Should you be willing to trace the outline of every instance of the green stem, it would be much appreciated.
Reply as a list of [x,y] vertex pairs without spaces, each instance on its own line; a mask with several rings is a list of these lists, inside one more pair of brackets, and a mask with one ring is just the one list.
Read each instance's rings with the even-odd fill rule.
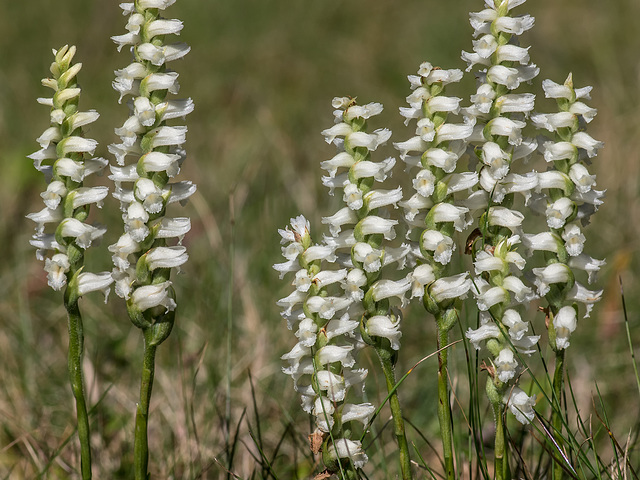
[[[553,435],[556,439],[557,445],[562,446],[562,405],[561,401],[563,388],[564,364],[565,356],[565,349],[560,349],[556,351],[556,362],[553,383],[553,397],[552,420]],[[554,480],[562,480],[564,473],[564,471],[560,462],[554,460]]]
[[[493,408],[496,424],[495,447],[494,451],[495,453],[495,480],[507,480],[505,460],[505,434],[503,420],[503,408],[502,404],[493,404]],[[490,378],[489,381],[493,381]]]
[[155,357],[157,345],[151,343],[151,328],[143,329],[144,335],[144,347],[143,366],[141,378],[140,396],[140,400],[137,406],[135,429],[134,452],[134,466],[135,480],[148,480],[149,476],[147,472],[148,464],[148,444],[147,431],[149,407],[153,384],[155,363]]
[[439,367],[438,372],[438,414],[446,473],[447,480],[455,480],[455,474],[453,457],[452,434],[451,409],[449,394],[448,373],[448,349],[444,348],[448,343],[448,330],[440,326],[441,321],[438,321],[438,342],[437,346]]
[[77,301],[77,297],[70,299],[68,293],[68,288],[65,294],[65,304],[68,314],[69,348],[68,353],[68,367],[70,382],[76,405],[77,427],[81,451],[81,471],[83,480],[89,480],[92,478],[91,467],[91,457],[89,423],[84,392],[84,386],[82,370],[83,346],[84,339],[82,318],[80,312]]
[[391,393],[389,403],[392,414],[394,425],[394,433],[398,442],[401,468],[403,480],[411,480],[412,478],[409,448],[405,433],[405,429],[399,400],[397,392],[394,368],[392,360],[393,354],[390,349],[386,349],[381,347],[376,347],[376,352],[380,360],[385,377],[388,392]]

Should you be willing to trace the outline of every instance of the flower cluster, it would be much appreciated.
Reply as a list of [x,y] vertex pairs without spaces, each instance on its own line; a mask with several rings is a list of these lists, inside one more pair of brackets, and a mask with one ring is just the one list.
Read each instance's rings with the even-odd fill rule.
[[[434,68],[429,62],[421,64],[417,75],[408,76],[412,92],[406,99],[410,107],[400,107],[400,114],[405,117],[405,124],[416,118],[416,135],[407,141],[394,144],[408,169],[418,170],[412,182],[416,194],[401,204],[405,211],[405,220],[411,228],[408,235],[418,245],[413,250],[418,258],[418,264],[411,275],[411,297],[423,299],[428,310],[436,316],[440,315],[443,304],[451,300],[464,298],[471,285],[467,272],[445,278],[445,268],[450,262],[456,246],[453,237],[454,230],[461,231],[471,223],[468,218],[469,210],[463,203],[454,201],[454,194],[470,190],[478,181],[478,175],[474,172],[455,173],[460,159],[466,150],[466,140],[473,132],[473,123],[456,124],[447,122],[448,114],[459,114],[461,98],[443,96],[446,85],[460,81],[463,73],[458,69],[446,70]],[[453,324],[444,327],[449,330]],[[409,155],[410,151],[419,155]]]
[[[190,229],[190,218],[165,218],[167,204],[185,201],[195,190],[195,185],[189,181],[170,182],[179,172],[186,154],[181,146],[185,143],[187,128],[183,126],[167,126],[167,120],[184,117],[194,109],[193,100],[166,100],[167,94],[179,92],[178,74],[167,67],[167,62],[182,58],[188,53],[189,47],[185,43],[164,44],[165,35],[181,33],[182,21],[162,18],[158,14],[176,0],[140,0],[133,3],[121,3],[124,15],[128,15],[127,33],[113,38],[119,49],[127,45],[133,54],[133,63],[115,73],[114,89],[120,93],[120,100],[129,95],[130,115],[121,127],[115,130],[122,143],[109,145],[109,151],[116,156],[117,166],[111,166],[111,178],[117,186],[114,195],[121,203],[125,232],[109,250],[113,253],[114,273],[117,295],[128,300],[130,312],[138,313],[157,306],[163,306],[166,312],[175,309],[174,295],[169,278],[171,268],[181,266],[188,258],[185,247],[180,245],[183,237]],[[167,239],[176,238],[178,245],[167,246]],[[135,162],[127,163],[126,157],[135,157]]]
[[[388,305],[381,306],[377,303],[395,296],[403,306],[406,301],[404,294],[411,287],[408,278],[395,281],[381,278],[382,268],[395,263],[402,270],[410,247],[405,244],[395,248],[384,244],[396,237],[395,227],[399,222],[389,217],[386,207],[394,206],[403,199],[401,187],[390,190],[375,189],[374,185],[385,181],[395,163],[395,159],[391,157],[378,162],[371,161],[371,153],[390,138],[391,132],[386,129],[379,129],[370,134],[366,132],[367,120],[382,111],[382,105],[375,103],[359,106],[350,97],[334,98],[333,103],[336,125],[322,132],[327,142],[335,144],[339,152],[332,159],[321,163],[321,167],[329,173],[322,180],[332,190],[336,187],[342,189],[345,206],[332,216],[323,218],[323,223],[328,224],[331,234],[323,240],[337,253],[337,262],[348,270],[348,276],[344,285],[346,294],[352,302],[352,318],[363,316],[362,326],[364,336],[371,342],[376,343],[370,337],[386,338],[393,350],[399,349],[399,315],[390,313]],[[338,173],[339,167],[347,170]]]
[[[529,302],[534,296],[532,290],[521,279],[526,260],[516,251],[522,238],[521,225],[525,215],[513,208],[515,192],[524,195],[525,204],[529,202],[538,182],[536,172],[531,172],[521,175],[511,171],[514,161],[528,159],[538,146],[535,140],[523,138],[522,132],[529,114],[533,110],[535,95],[528,93],[513,93],[521,84],[535,78],[539,71],[535,64],[531,64],[527,48],[519,46],[517,37],[534,25],[534,19],[528,15],[514,17],[509,12],[524,1],[490,1],[485,10],[469,15],[474,29],[473,53],[463,52],[462,57],[468,64],[468,70],[480,65],[477,92],[471,96],[472,106],[464,110],[464,115],[475,123],[475,131],[470,141],[474,143],[476,154],[481,163],[479,185],[485,194],[486,202],[478,223],[481,235],[480,248],[474,252],[474,269],[478,276],[474,281],[474,291],[481,316],[481,324],[478,329],[467,331],[467,337],[478,349],[484,340],[494,360],[488,370],[492,379],[488,392],[494,407],[509,402],[509,382],[515,382],[518,369],[517,352],[531,354],[539,337],[527,335],[529,325],[522,319],[518,306]],[[531,421],[534,412],[529,408],[518,419]],[[520,398],[511,394],[512,399]]]
[[[368,460],[359,442],[343,436],[342,433],[349,421],[359,421],[366,425],[375,408],[369,403],[354,404],[345,402],[349,387],[363,384],[368,370],[355,368],[354,354],[362,345],[357,334],[359,321],[351,319],[347,310],[351,303],[350,299],[341,295],[337,286],[347,280],[347,270],[322,270],[322,265],[335,261],[335,254],[330,246],[312,244],[308,221],[302,216],[291,219],[291,228],[280,230],[282,249],[286,262],[273,266],[283,276],[288,272],[295,272],[293,283],[295,290],[288,296],[279,300],[277,304],[283,308],[282,315],[287,320],[289,329],[297,328],[296,335],[299,341],[290,352],[281,357],[290,365],[282,371],[293,377],[295,389],[301,394],[303,409],[315,417],[317,430],[320,436],[328,435],[322,447],[325,463],[333,471],[340,471],[335,460],[342,459],[352,462],[355,468],[361,468]],[[329,288],[338,291],[338,295],[330,295]]]
[[596,155],[603,143],[595,140],[583,130],[597,113],[579,99],[589,99],[590,87],[574,88],[571,73],[562,86],[548,79],[542,82],[546,97],[556,99],[559,109],[557,113],[532,115],[532,122],[540,129],[545,129],[555,134],[555,140],[543,142],[542,152],[546,161],[552,166],[546,171],[538,174],[540,192],[533,204],[534,209],[545,215],[549,230],[535,235],[525,235],[524,241],[530,251],[545,251],[547,266],[532,269],[539,295],[546,296],[549,303],[549,328],[551,345],[556,350],[562,350],[569,346],[569,338],[577,325],[577,307],[572,302],[585,303],[587,318],[594,303],[600,298],[602,291],[590,291],[575,280],[575,270],[587,271],[589,284],[595,279],[595,275],[604,263],[583,253],[585,238],[580,227],[587,224],[591,215],[602,202],[604,191],[595,190],[595,175],[590,175],[585,163]]
[[[79,63],[71,64],[77,48],[65,46],[54,52],[55,59],[50,68],[52,78],[43,79],[41,84],[54,90],[53,98],[39,98],[38,102],[51,108],[50,118],[51,124],[37,140],[42,148],[28,157],[34,161],[34,166],[45,175],[48,185],[46,191],[41,194],[46,208],[26,216],[37,223],[36,233],[30,243],[37,248],[37,258],[45,261],[48,283],[54,290],[60,290],[68,284],[73,286],[76,298],[91,291],[103,291],[106,299],[112,280],[108,272],[97,274],[83,271],[85,250],[102,237],[106,228],[85,223],[92,203],[101,208],[103,199],[108,195],[108,187],[83,187],[83,181],[90,175],[101,171],[108,164],[104,158],[90,158],[97,146],[97,141],[84,137],[83,127],[96,121],[99,115],[96,111],[79,112],[78,107],[81,90],[77,83],[77,75],[83,65]],[[45,233],[47,223],[55,226],[55,232]],[[44,257],[47,251],[53,252],[50,257]]]
[[[302,216],[297,219],[292,233],[287,230],[280,232],[287,245],[282,252],[289,261],[274,267],[281,272],[294,271],[298,262],[303,268],[297,271],[294,280],[296,292],[279,301],[279,305],[287,308],[283,313],[292,326],[292,318],[300,321],[297,337],[301,340],[291,352],[283,357],[291,363],[286,372],[292,374],[297,389],[303,396],[303,405],[308,412],[315,414],[318,431],[331,434],[323,446],[324,461],[328,471],[338,471],[337,459],[344,459],[359,469],[367,461],[359,442],[343,437],[344,424],[347,420],[360,420],[366,426],[375,408],[370,404],[342,404],[348,386],[365,381],[366,369],[354,369],[354,354],[368,343],[387,352],[390,359],[400,347],[400,313],[391,309],[389,300],[396,297],[401,304],[406,302],[405,294],[410,288],[410,278],[395,280],[381,278],[382,267],[396,263],[402,269],[410,246],[390,247],[383,242],[395,239],[397,220],[390,219],[384,207],[395,206],[402,198],[402,189],[383,190],[372,187],[386,179],[395,163],[392,157],[378,162],[371,161],[371,153],[388,140],[392,132],[383,128],[367,134],[367,120],[381,112],[382,105],[375,103],[360,106],[352,99],[345,97],[333,99],[335,125],[322,132],[327,142],[335,144],[339,152],[320,166],[329,174],[322,179],[332,195],[337,188],[342,192],[344,206],[332,216],[324,217],[321,222],[329,226],[330,235],[325,237],[322,245],[309,246],[308,225],[303,228]],[[306,362],[307,370],[301,370],[301,355],[313,357]],[[292,312],[292,305],[304,301],[302,312]],[[312,376],[301,389],[300,377],[303,373]],[[320,271],[321,261],[328,267],[333,263],[338,269]],[[313,379],[319,383],[314,390]],[[336,294],[328,294],[331,287]]]

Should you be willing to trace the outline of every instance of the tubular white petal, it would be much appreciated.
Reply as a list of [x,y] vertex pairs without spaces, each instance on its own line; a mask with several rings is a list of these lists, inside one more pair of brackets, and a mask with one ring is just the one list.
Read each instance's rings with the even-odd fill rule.
[[50,287],[57,291],[61,290],[67,284],[66,274],[69,270],[70,266],[69,260],[66,254],[59,253],[54,255],[50,259],[46,257],[44,269],[47,274],[47,280]]
[[188,259],[188,255],[186,252],[186,248],[182,246],[176,246],[172,247],[157,247],[150,249],[146,255],[146,261],[149,269],[153,270],[157,268],[170,268],[177,267],[185,263]]
[[87,272],[83,272],[78,275],[78,295],[81,296],[94,291],[102,291],[105,297],[105,302],[106,304],[111,285],[114,281],[110,272],[104,272],[97,274]]
[[448,277],[444,277],[437,280],[430,287],[429,292],[434,299],[438,302],[442,302],[443,300],[455,298],[465,298],[471,286],[471,281],[467,272]]
[[169,295],[169,288],[172,282],[169,281],[158,284],[138,287],[131,295],[131,301],[139,310],[143,312],[152,307],[161,306],[165,307],[166,312],[172,311],[176,308],[176,303]]

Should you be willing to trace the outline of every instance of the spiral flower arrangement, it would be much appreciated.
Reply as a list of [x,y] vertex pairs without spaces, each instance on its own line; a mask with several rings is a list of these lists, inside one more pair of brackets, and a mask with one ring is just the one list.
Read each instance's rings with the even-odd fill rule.
[[[562,456],[568,431],[564,390],[565,357],[579,323],[590,314],[603,292],[588,286],[605,263],[586,254],[586,226],[604,199],[588,166],[604,145],[586,132],[597,111],[586,104],[592,87],[575,88],[571,73],[562,85],[550,80],[541,81],[545,97],[556,101],[557,112],[535,113],[536,95],[523,89],[537,79],[540,71],[518,39],[535,25],[533,16],[513,14],[526,0],[485,0],[483,10],[469,14],[473,33],[472,51],[461,55],[478,82],[467,104],[452,94],[466,74],[460,69],[442,69],[424,61],[408,79],[411,90],[399,112],[413,133],[407,140],[393,143],[408,176],[388,186],[397,159],[380,154],[393,135],[389,129],[370,126],[384,111],[380,103],[357,104],[355,97],[336,97],[332,101],[334,123],[321,134],[337,153],[320,163],[323,185],[341,201],[336,212],[321,218],[329,233],[311,235],[311,222],[300,214],[279,232],[283,262],[273,265],[281,279],[289,275],[293,291],[276,302],[289,330],[295,331],[295,345],[281,356],[304,411],[311,417],[310,450],[323,461],[317,478],[359,479],[381,463],[369,450],[371,425],[387,402],[402,480],[411,480],[417,470],[399,396],[402,382],[426,357],[399,379],[396,371],[402,343],[416,341],[435,346],[437,357],[437,408],[444,479],[455,480],[465,471],[455,450],[452,394],[458,377],[450,374],[449,354],[454,343],[464,342],[471,390],[479,370],[486,372],[486,394],[495,426],[492,475],[498,480],[511,479],[509,428],[516,424],[524,433],[537,420]],[[112,283],[133,325],[140,329],[144,347],[133,443],[133,479],[150,479],[148,425],[157,349],[171,334],[178,305],[172,277],[190,258],[182,240],[192,227],[189,217],[169,217],[170,204],[185,203],[197,188],[190,180],[177,180],[184,162],[187,127],[180,122],[195,109],[192,99],[176,99],[179,75],[168,64],[189,54],[190,46],[166,41],[183,30],[183,21],[162,17],[175,0],[138,0],[119,4],[126,21],[126,33],[112,37],[119,51],[130,52],[131,63],[116,71],[112,86],[130,114],[115,131],[119,140],[107,147],[115,161],[109,166],[115,204],[120,206],[121,234],[109,248],[113,271],[94,273],[85,270],[85,253],[105,236],[106,227],[88,222],[92,203],[101,208],[110,188],[89,185],[88,180],[107,166],[107,159],[93,156],[99,144],[84,133],[100,116],[95,110],[80,111],[79,63],[73,63],[77,48],[66,46],[52,52],[51,77],[42,81],[54,94],[37,102],[50,107],[50,125],[37,139],[41,149],[29,156],[46,181],[43,210],[27,215],[37,226],[31,242],[44,266],[48,286],[63,292],[69,327],[68,369],[76,410],[82,480],[92,478],[90,423],[82,373],[84,334],[79,298],[96,290],[108,295]],[[417,302],[435,319],[436,339],[403,339],[407,309]],[[556,372],[546,385],[527,364],[526,356],[544,353],[540,341],[546,330]],[[370,373],[377,369],[361,361],[368,353],[379,362],[387,397],[372,402]],[[566,467],[555,453],[544,475],[562,480]],[[470,435],[478,435],[482,415],[474,391]],[[540,413],[539,395],[546,396],[551,407],[550,432]],[[526,311],[544,312],[544,327],[535,325]],[[544,159],[542,172],[527,164],[535,156]],[[534,231],[535,214],[545,227]],[[460,340],[452,342],[455,327],[460,327]],[[429,468],[414,443],[422,467]],[[463,326],[466,318],[473,317],[471,327]],[[528,136],[535,127],[540,135]],[[403,186],[413,190],[404,196]]]
[[[143,331],[144,348],[140,398],[137,409],[134,452],[136,480],[147,479],[148,451],[147,428],[149,405],[153,383],[156,348],[170,335],[175,318],[176,298],[170,277],[171,270],[184,264],[188,258],[185,247],[179,244],[190,228],[190,219],[185,217],[175,218],[165,217],[168,205],[184,201],[195,192],[195,185],[189,181],[170,182],[178,174],[186,155],[182,146],[186,140],[187,127],[166,125],[169,120],[186,117],[194,108],[192,100],[169,100],[166,95],[178,93],[177,73],[167,68],[167,63],[184,57],[191,49],[184,43],[165,44],[165,35],[178,34],[184,25],[179,20],[162,18],[159,13],[175,2],[171,0],[140,0],[134,3],[124,3],[120,5],[128,19],[126,27],[128,33],[113,38],[119,49],[127,45],[133,54],[133,62],[117,72],[113,87],[120,95],[120,100],[128,96],[132,97],[128,103],[130,115],[121,127],[115,130],[122,143],[109,145],[109,151],[116,156],[117,165],[112,165],[110,178],[117,185],[113,196],[121,202],[124,233],[109,249],[113,254],[116,293],[126,300],[128,313],[133,324]],[[127,164],[127,157],[135,157],[135,161]]]
[[91,479],[91,456],[89,427],[82,371],[82,361],[84,346],[83,322],[78,302],[79,298],[92,291],[104,291],[106,301],[113,279],[108,271],[96,274],[84,270],[85,251],[105,234],[106,228],[86,223],[92,203],[101,208],[104,199],[108,194],[108,187],[84,187],[84,180],[92,174],[102,171],[108,162],[102,158],[92,158],[98,142],[84,136],[83,128],[98,120],[99,114],[95,111],[80,111],[78,107],[81,91],[76,78],[82,67],[81,63],[72,64],[77,49],[73,46],[65,46],[53,51],[55,59],[50,68],[52,78],[43,79],[42,84],[54,91],[52,98],[39,98],[38,103],[51,107],[50,118],[51,124],[37,140],[41,149],[30,156],[37,170],[43,173],[48,183],[47,189],[41,194],[45,207],[41,211],[27,215],[37,226],[31,244],[37,248],[37,258],[44,261],[48,284],[56,291],[64,289],[64,301],[68,316],[70,342],[68,353],[69,376],[75,400],[81,451],[81,470],[83,479]]

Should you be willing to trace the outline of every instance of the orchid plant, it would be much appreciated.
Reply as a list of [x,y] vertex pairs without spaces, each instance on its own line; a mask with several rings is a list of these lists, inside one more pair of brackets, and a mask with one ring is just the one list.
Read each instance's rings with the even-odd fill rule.
[[[469,73],[474,70],[478,84],[468,106],[461,106],[462,98],[444,95],[465,75],[459,69],[444,70],[424,61],[417,74],[408,76],[412,92],[407,98],[409,106],[399,108],[406,124],[416,121],[415,136],[394,144],[412,175],[413,195],[403,199],[401,189],[379,192],[370,188],[391,173],[393,158],[376,165],[368,161],[368,151],[374,151],[391,133],[383,129],[367,135],[361,131],[369,117],[383,110],[375,104],[359,107],[348,98],[334,100],[337,125],[323,132],[328,142],[337,144],[340,153],[320,166],[330,173],[322,181],[332,189],[342,189],[346,206],[322,221],[331,227],[324,254],[344,268],[339,276],[352,293],[340,302],[342,324],[361,325],[359,341],[379,348],[381,337],[396,359],[400,351],[401,310],[389,315],[386,304],[379,310],[379,299],[394,296],[403,309],[413,300],[419,300],[436,321],[438,364],[438,413],[446,479],[456,479],[453,445],[448,355],[451,329],[459,322],[461,308],[475,308],[464,300],[472,291],[479,323],[464,336],[486,359],[480,367],[487,372],[486,391],[496,425],[493,471],[496,479],[511,478],[506,412],[511,412],[520,423],[528,425],[536,418],[536,396],[521,389],[519,380],[526,370],[525,357],[539,351],[540,334],[533,334],[526,312],[544,296],[547,302],[545,324],[557,367],[552,384],[553,434],[557,445],[562,444],[562,404],[564,356],[572,332],[577,328],[578,302],[587,305],[585,317],[602,292],[588,290],[575,280],[576,270],[587,271],[589,283],[604,263],[582,253],[585,238],[581,228],[602,202],[603,191],[594,190],[595,177],[588,172],[585,161],[594,157],[602,144],[583,131],[597,112],[579,100],[588,98],[590,87],[575,90],[570,74],[563,86],[546,79],[542,84],[546,97],[558,100],[559,113],[547,114],[534,113],[536,94],[522,90],[536,79],[540,69],[530,61],[529,48],[520,46],[519,37],[534,26],[534,17],[512,13],[526,0],[485,0],[485,9],[470,15],[474,38],[472,52],[461,52]],[[399,281],[379,279],[381,266],[399,260],[408,273]],[[403,479],[412,478],[404,434],[395,423]],[[397,204],[404,208],[404,219],[370,217],[377,206]],[[397,401],[401,385],[385,373],[394,420],[400,416]],[[525,220],[538,214],[545,218],[548,230],[535,234],[524,233]],[[394,249],[382,244],[395,236],[391,229],[397,227],[406,232],[407,242]],[[553,140],[524,136],[533,127],[550,131],[555,135]],[[357,467],[364,467],[362,444],[357,444],[350,462]],[[455,252],[471,254],[472,268],[459,267],[464,261],[452,262]],[[542,173],[527,166],[540,156],[552,167]],[[544,251],[546,266],[534,267],[533,252]],[[283,313],[291,328],[292,306],[285,298],[278,303],[289,308]],[[324,412],[341,408],[335,401],[322,403]],[[564,469],[555,461],[554,479],[562,478]],[[458,241],[456,232],[472,230],[465,242]],[[332,464],[325,462],[328,474],[340,473]],[[279,264],[275,268],[283,273],[295,269]],[[304,268],[296,273],[295,286],[299,276],[309,278]],[[356,224],[355,229],[342,232],[343,225]],[[336,303],[335,297],[325,297],[324,302]],[[462,117],[457,123],[450,122],[453,115]],[[364,311],[358,303],[364,292]],[[347,173],[337,174],[340,167],[348,169]],[[364,233],[363,225],[373,228]]]
[[[472,51],[460,54],[467,70],[439,68],[426,61],[408,78],[410,91],[399,112],[412,133],[393,143],[390,129],[370,127],[384,111],[380,103],[360,104],[351,96],[333,98],[333,125],[321,132],[327,142],[336,148],[335,154],[319,163],[323,185],[342,202],[336,212],[321,218],[328,231],[312,234],[311,221],[299,214],[280,233],[284,262],[273,265],[282,278],[288,275],[293,290],[275,303],[296,339],[281,357],[305,412],[311,416],[310,450],[323,461],[317,478],[363,479],[371,465],[372,424],[388,402],[402,480],[414,479],[419,451],[412,453],[406,409],[401,408],[402,378],[396,373],[402,342],[433,346],[437,355],[437,408],[444,478],[452,480],[462,475],[454,443],[453,380],[459,376],[449,361],[456,326],[461,333],[458,341],[475,349],[478,370],[468,375],[486,375],[486,395],[495,425],[492,472],[497,480],[511,479],[509,435],[510,415],[526,429],[542,416],[537,401],[545,385],[527,365],[527,357],[542,350],[541,334],[546,330],[556,372],[549,382],[553,444],[563,452],[565,356],[581,317],[586,318],[603,291],[587,289],[605,262],[585,254],[585,227],[602,202],[604,191],[595,189],[596,179],[588,167],[603,145],[585,132],[597,111],[586,104],[591,87],[575,88],[571,73],[562,85],[549,79],[541,82],[545,97],[557,101],[556,113],[536,113],[536,95],[531,91],[540,71],[519,38],[535,26],[533,17],[515,12],[526,0],[485,0],[484,9],[469,15],[473,30]],[[102,172],[110,162],[94,155],[98,145],[85,134],[100,114],[79,109],[81,63],[74,63],[75,47],[55,49],[50,78],[41,81],[54,95],[37,101],[50,108],[49,126],[37,139],[41,149],[29,156],[46,181],[42,210],[27,216],[37,225],[31,242],[44,266],[49,286],[63,293],[69,328],[68,368],[75,403],[82,480],[93,477],[90,426],[82,368],[84,333],[79,298],[96,290],[108,294],[112,284],[143,341],[141,380],[134,427],[134,479],[149,480],[148,424],[157,348],[171,335],[178,301],[171,277],[189,260],[183,238],[192,229],[189,217],[169,217],[170,204],[185,203],[197,188],[191,181],[176,180],[185,159],[186,127],[179,122],[194,110],[193,100],[173,98],[179,92],[178,73],[168,65],[188,55],[189,45],[165,41],[183,30],[183,21],[162,17],[175,0],[138,0],[119,4],[126,19],[126,33],[112,37],[118,49],[130,53],[130,63],[116,71],[112,85],[129,114],[115,132],[119,140],[107,147],[115,160],[109,167],[113,187],[88,185],[92,174]],[[106,235],[107,227],[88,223],[91,204],[101,208],[110,191],[120,207],[121,235],[110,246],[113,272],[92,273],[84,269],[86,252]],[[418,302],[435,324],[437,338],[401,338],[410,307]],[[384,399],[371,393],[371,377],[378,369],[362,362],[368,351],[377,360],[385,386]],[[475,75],[476,88],[465,101],[460,82],[468,74]],[[405,165],[405,176],[396,171],[396,157],[383,154],[388,142]],[[554,456],[553,480],[562,480],[566,466]],[[475,325],[463,327],[463,315],[476,318]],[[533,388],[521,381],[529,377]]]

